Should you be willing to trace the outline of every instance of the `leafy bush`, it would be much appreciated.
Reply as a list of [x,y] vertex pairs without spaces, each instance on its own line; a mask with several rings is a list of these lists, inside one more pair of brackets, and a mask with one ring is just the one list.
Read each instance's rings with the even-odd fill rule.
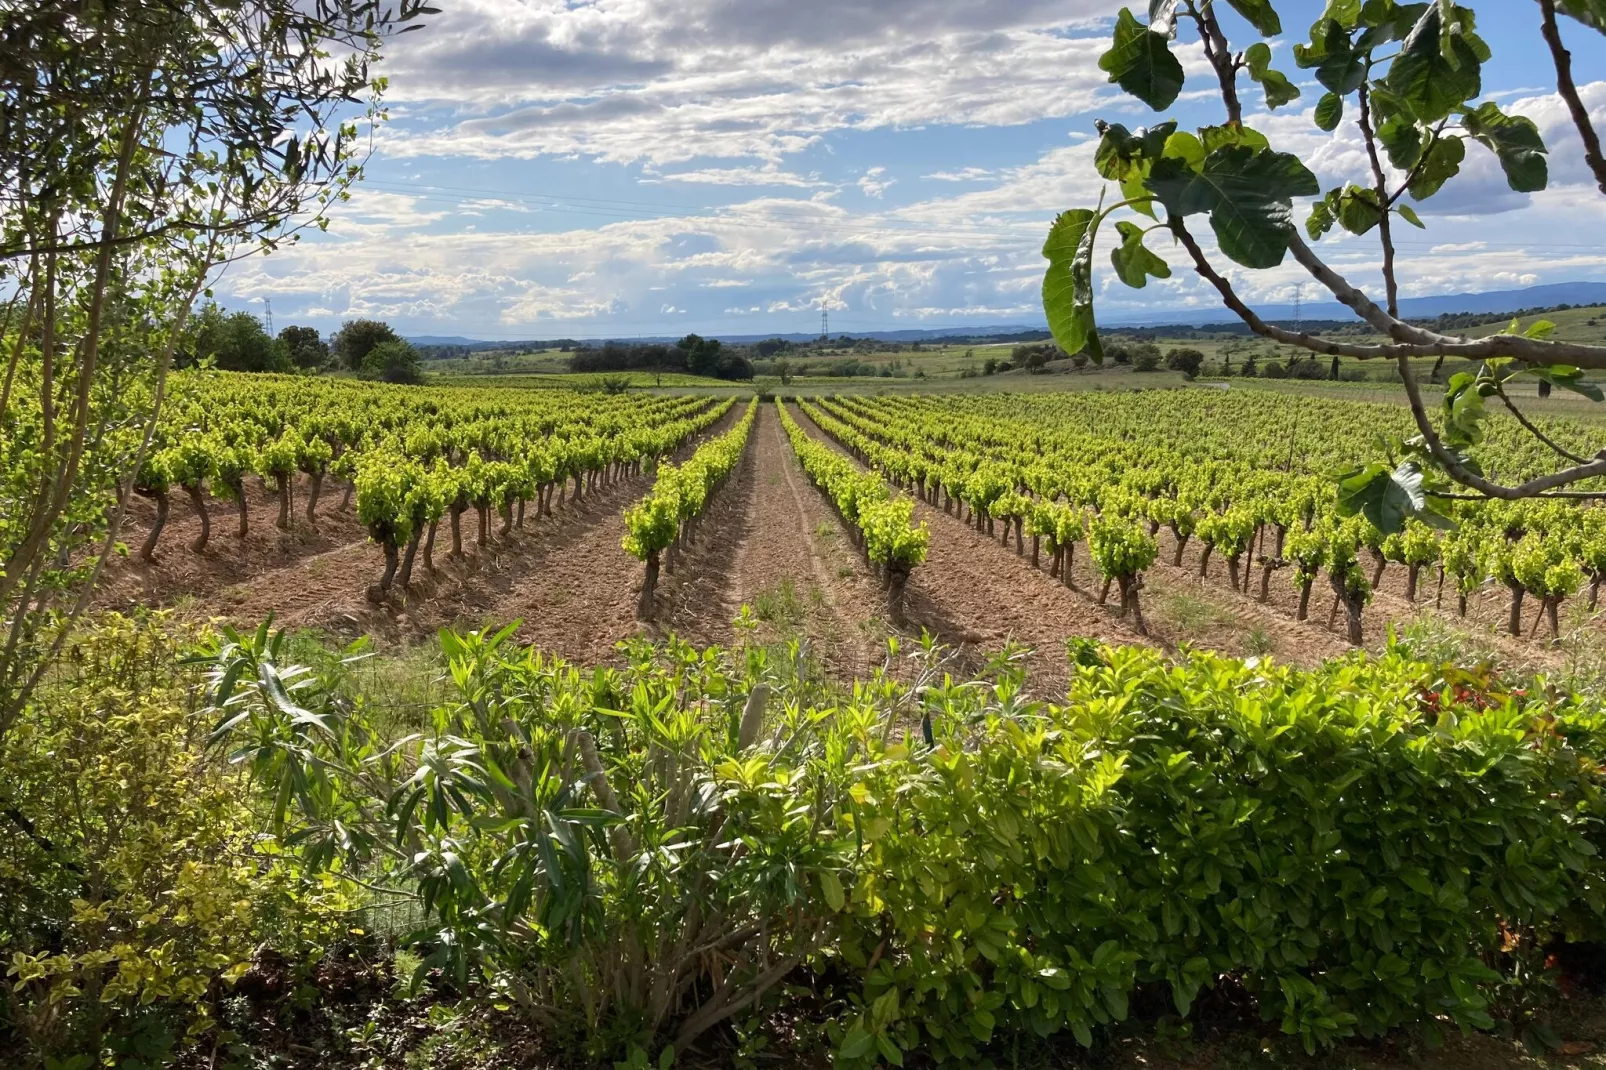
[[840,698],[779,671],[763,653],[631,646],[628,668],[587,674],[508,645],[505,632],[444,639],[458,698],[435,712],[425,736],[388,746],[348,695],[276,663],[271,642],[239,636],[215,652],[211,695],[230,745],[248,766],[285,846],[319,867],[355,867],[419,899],[426,921],[409,941],[447,979],[638,1064],[755,1008],[794,970],[846,1011],[825,1026],[845,1067],[900,1061],[910,1051],[973,1062],[1014,1034],[1069,1032],[1086,1045],[1100,1026],[1126,1018],[1136,994],[1188,1015],[1203,990],[1228,981],[1307,1049],[1403,1026],[1489,1028],[1498,987],[1518,979],[1552,935],[1601,936],[1606,805],[1597,772],[1606,726],[1600,711],[1414,661],[1402,647],[1305,671],[1198,655],[1075,647],[1076,672],[1065,705],[1024,702],[1006,661],[992,687],[936,686],[941,654],[931,651],[908,686],[879,676]]
[[274,852],[259,852],[254,821],[229,776],[203,759],[204,736],[172,671],[186,637],[159,620],[140,622],[112,615],[80,633],[73,653],[6,738],[0,752],[0,821],[9,826],[0,839],[0,944],[7,983],[0,987],[0,1050],[4,1050],[7,1020],[28,1052],[65,1059],[81,1056],[98,1065],[104,1050],[127,1056],[123,1066],[162,1066],[172,1049],[213,1029],[217,1002],[249,967],[264,943],[304,961],[332,933],[337,911],[350,905],[335,889],[301,887]]

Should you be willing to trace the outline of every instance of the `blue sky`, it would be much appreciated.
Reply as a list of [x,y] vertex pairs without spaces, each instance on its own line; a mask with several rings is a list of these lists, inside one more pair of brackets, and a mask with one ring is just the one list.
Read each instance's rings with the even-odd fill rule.
[[[822,306],[836,331],[1040,323],[1041,240],[1056,212],[1097,200],[1101,183],[1090,165],[1096,118],[1136,125],[1170,117],[1190,127],[1220,120],[1220,105],[1195,44],[1180,45],[1189,78],[1181,100],[1158,117],[1108,84],[1096,65],[1120,3],[1056,0],[442,0],[443,13],[387,49],[390,122],[378,131],[364,184],[332,212],[329,233],[230,267],[214,288],[225,306],[261,311],[270,300],[276,327],[297,322],[331,330],[355,315],[387,319],[407,333],[498,339],[817,331]],[[1473,145],[1462,177],[1421,210],[1428,229],[1402,239],[1401,289],[1408,297],[1606,277],[1606,202],[1587,180],[1579,144],[1555,95],[1531,0],[1483,0],[1472,4],[1496,57],[1484,70],[1484,95],[1539,122],[1551,152],[1551,189],[1533,196],[1510,193],[1492,156]],[[1270,114],[1247,79],[1248,122],[1305,159],[1326,186],[1363,178],[1364,160],[1352,123],[1324,135],[1309,120],[1320,92],[1289,55],[1323,4],[1284,1],[1275,63],[1304,90],[1301,99]],[[1101,310],[1110,315],[1214,306],[1213,296],[1171,255],[1175,276],[1138,292],[1121,286],[1100,260]],[[1606,38],[1571,23],[1564,27],[1587,104],[1606,127]],[[1308,278],[1291,267],[1230,274],[1243,293],[1264,301],[1319,300]],[[1358,283],[1376,280],[1375,242],[1332,235],[1324,253]],[[1246,48],[1254,34],[1228,13],[1235,45]]]

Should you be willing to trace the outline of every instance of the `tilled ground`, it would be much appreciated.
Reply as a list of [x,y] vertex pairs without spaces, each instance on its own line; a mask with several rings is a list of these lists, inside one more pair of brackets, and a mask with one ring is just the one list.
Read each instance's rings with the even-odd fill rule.
[[[249,487],[250,533],[239,538],[235,503],[213,499],[211,543],[199,555],[188,549],[200,528],[190,501],[178,493],[154,562],[118,561],[104,580],[102,606],[166,605],[188,617],[253,624],[271,614],[280,625],[352,636],[368,633],[393,644],[426,641],[442,627],[476,627],[520,621],[519,639],[580,664],[618,663],[618,643],[635,635],[660,638],[673,633],[700,645],[796,639],[838,679],[860,678],[885,661],[887,637],[900,631],[907,643],[926,632],[956,651],[955,670],[975,670],[1007,643],[1023,644],[1033,691],[1046,697],[1062,693],[1069,674],[1064,642],[1073,636],[1178,649],[1184,645],[1309,665],[1347,651],[1342,616],[1329,628],[1330,593],[1318,582],[1307,622],[1295,621],[1298,596],[1285,571],[1272,575],[1266,603],[1258,601],[1259,569],[1252,569],[1248,593],[1230,587],[1225,562],[1212,560],[1206,576],[1197,575],[1201,545],[1194,539],[1174,565],[1175,542],[1164,528],[1157,535],[1160,553],[1141,593],[1149,634],[1142,637],[1112,604],[1098,605],[1100,583],[1084,547],[1078,547],[1069,587],[1048,573],[1048,554],[1034,568],[1030,547],[989,535],[955,512],[920,504],[915,515],[930,528],[929,559],[912,574],[903,628],[890,627],[883,593],[840,518],[802,472],[771,404],[761,405],[747,451],[659,585],[651,624],[635,618],[644,566],[622,550],[623,511],[651,487],[650,475],[627,477],[560,504],[549,518],[528,511],[525,526],[477,546],[473,510],[463,516],[465,553],[454,558],[446,522],[438,534],[432,571],[417,565],[412,587],[384,606],[365,597],[384,562],[334,483],[325,487],[314,525],[304,515],[307,487],[297,484],[295,517],[288,530],[277,529],[278,499],[267,487]],[[1392,625],[1424,615],[1456,625],[1453,593],[1434,610],[1434,576],[1424,574],[1416,604],[1404,599],[1404,567],[1391,564],[1364,621],[1368,647],[1381,647]],[[1472,600],[1472,625],[1485,645],[1518,664],[1549,664],[1559,658],[1541,642],[1497,636],[1493,624],[1504,619],[1504,592],[1484,592]],[[143,499],[134,502],[125,541],[135,549],[142,543],[154,509]],[[838,449],[795,405],[789,410],[808,433]],[[725,431],[740,416],[739,406],[707,435]]]

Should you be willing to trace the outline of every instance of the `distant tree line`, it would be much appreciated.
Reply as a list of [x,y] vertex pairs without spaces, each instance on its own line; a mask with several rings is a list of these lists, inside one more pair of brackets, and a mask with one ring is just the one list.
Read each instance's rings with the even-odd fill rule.
[[656,371],[685,374],[736,381],[752,380],[754,373],[752,362],[735,347],[725,347],[718,339],[706,339],[692,333],[673,345],[659,343],[635,344],[608,342],[599,348],[578,348],[571,354],[570,371],[581,373],[632,371]]
[[325,342],[317,328],[290,325],[271,337],[260,318],[247,311],[230,312],[210,301],[199,309],[175,358],[178,366],[207,367],[231,371],[317,374],[328,371],[347,371],[362,377],[397,383],[421,383],[423,376],[418,350],[399,336],[387,323],[366,319],[350,320]]

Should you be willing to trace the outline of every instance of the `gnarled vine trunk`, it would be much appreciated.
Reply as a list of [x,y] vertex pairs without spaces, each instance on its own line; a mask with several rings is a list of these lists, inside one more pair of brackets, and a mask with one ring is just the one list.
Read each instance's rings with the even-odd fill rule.
[[653,621],[654,613],[653,599],[660,572],[660,553],[656,550],[650,552],[645,563],[645,571],[643,584],[637,608],[637,618],[644,621]]
[[168,493],[164,490],[136,491],[135,492],[154,501],[156,506],[156,516],[150,531],[139,553],[140,560],[149,563],[153,558],[157,543],[168,518],[170,505]]
[[198,485],[186,485],[184,489],[189,497],[200,521],[200,531],[196,539],[192,543],[190,548],[193,553],[200,553],[204,551],[208,543],[210,535],[210,519],[209,512],[205,499],[205,491]]
[[293,508],[293,481],[291,477],[282,475],[275,475],[275,480],[280,498],[280,508],[276,526],[282,530],[288,530],[290,526],[291,513]]

